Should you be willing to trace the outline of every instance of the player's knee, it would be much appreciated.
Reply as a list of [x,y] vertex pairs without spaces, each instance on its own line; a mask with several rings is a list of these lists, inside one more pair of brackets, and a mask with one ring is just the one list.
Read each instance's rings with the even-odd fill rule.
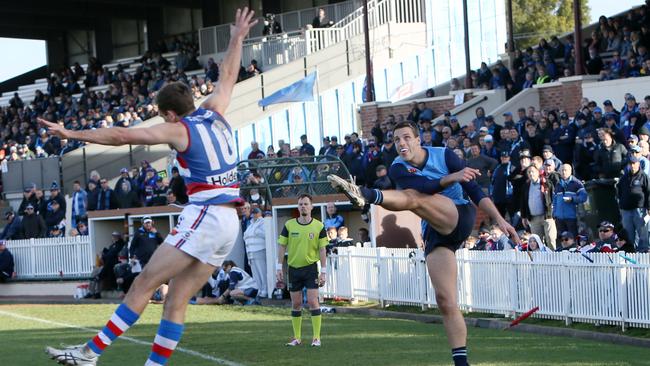
[[318,309],[320,306],[318,300],[319,299],[310,299],[312,300],[308,300],[308,305],[310,309]]
[[436,292],[436,302],[439,309],[442,314],[446,315],[450,314],[455,311],[458,311],[458,306],[456,302],[454,297],[441,292],[440,293]]

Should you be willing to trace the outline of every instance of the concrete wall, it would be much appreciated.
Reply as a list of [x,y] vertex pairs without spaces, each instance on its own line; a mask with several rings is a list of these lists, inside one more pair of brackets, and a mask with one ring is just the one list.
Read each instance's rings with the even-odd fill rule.
[[637,101],[642,100],[645,96],[650,94],[650,77],[641,77],[637,78],[632,78],[599,82],[597,83],[586,83],[582,85],[582,96],[595,101],[600,105],[607,99],[611,100],[614,106],[618,109],[625,103],[624,97],[625,93],[630,93],[636,97]]
[[513,116],[517,116],[517,110],[522,107],[525,108],[532,105],[536,110],[540,108],[539,95],[539,89],[535,88],[529,88],[521,92],[506,102],[493,109],[485,109],[486,115],[490,115],[494,116],[495,120],[499,125],[504,123],[503,113],[507,112],[511,112]]

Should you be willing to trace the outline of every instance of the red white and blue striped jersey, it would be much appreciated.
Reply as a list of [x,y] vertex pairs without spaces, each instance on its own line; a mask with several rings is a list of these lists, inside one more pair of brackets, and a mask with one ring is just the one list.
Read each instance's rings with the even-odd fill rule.
[[235,140],[230,126],[222,115],[203,108],[199,108],[191,114],[181,119],[180,123],[185,126],[188,136],[188,145],[185,151],[177,151],[177,159],[179,167],[179,172],[185,182],[190,204],[205,205],[221,204],[241,201],[239,194],[239,184],[237,174],[237,165],[238,161]]

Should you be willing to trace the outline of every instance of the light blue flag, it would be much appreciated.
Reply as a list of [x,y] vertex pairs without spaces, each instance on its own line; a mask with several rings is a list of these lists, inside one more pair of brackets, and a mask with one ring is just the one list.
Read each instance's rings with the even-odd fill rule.
[[313,90],[316,79],[317,72],[312,72],[303,79],[296,82],[284,88],[279,90],[258,102],[258,106],[265,107],[272,104],[290,102],[296,102],[313,101],[314,99]]

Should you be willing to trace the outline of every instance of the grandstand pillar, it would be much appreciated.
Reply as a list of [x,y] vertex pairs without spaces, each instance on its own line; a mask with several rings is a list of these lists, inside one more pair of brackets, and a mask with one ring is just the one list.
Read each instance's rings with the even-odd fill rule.
[[59,69],[63,66],[67,65],[67,47],[65,33],[52,31],[50,35],[49,33],[46,40],[47,48],[47,60],[48,70],[51,72]]
[[465,58],[466,73],[465,82],[465,89],[472,89],[472,81],[470,76],[471,72],[470,59],[469,29],[468,22],[468,11],[467,0],[463,0],[463,16],[464,36]]
[[146,27],[147,31],[146,34],[148,49],[152,49],[160,39],[161,41],[164,37],[164,26],[163,7],[153,7],[148,9],[147,8],[146,23]]
[[583,58],[582,39],[581,8],[581,0],[573,0],[574,22],[574,36],[575,58],[575,75],[584,75]]
[[103,21],[101,22],[97,22],[94,30],[95,32],[95,48],[96,52],[95,56],[102,62],[108,62],[113,60],[113,50],[112,27],[112,21]]
[[212,0],[201,0],[202,16],[202,21],[203,27],[215,26],[220,24],[219,13],[220,15],[220,2]]
[[512,0],[507,0],[506,5],[507,29],[507,51],[510,55],[512,60],[512,55],[515,51],[514,32],[513,17],[512,4]]
[[374,82],[372,66],[370,50],[369,30],[368,7],[368,0],[363,0],[364,32],[365,49],[366,69],[366,102],[371,102],[375,101],[374,90]]

